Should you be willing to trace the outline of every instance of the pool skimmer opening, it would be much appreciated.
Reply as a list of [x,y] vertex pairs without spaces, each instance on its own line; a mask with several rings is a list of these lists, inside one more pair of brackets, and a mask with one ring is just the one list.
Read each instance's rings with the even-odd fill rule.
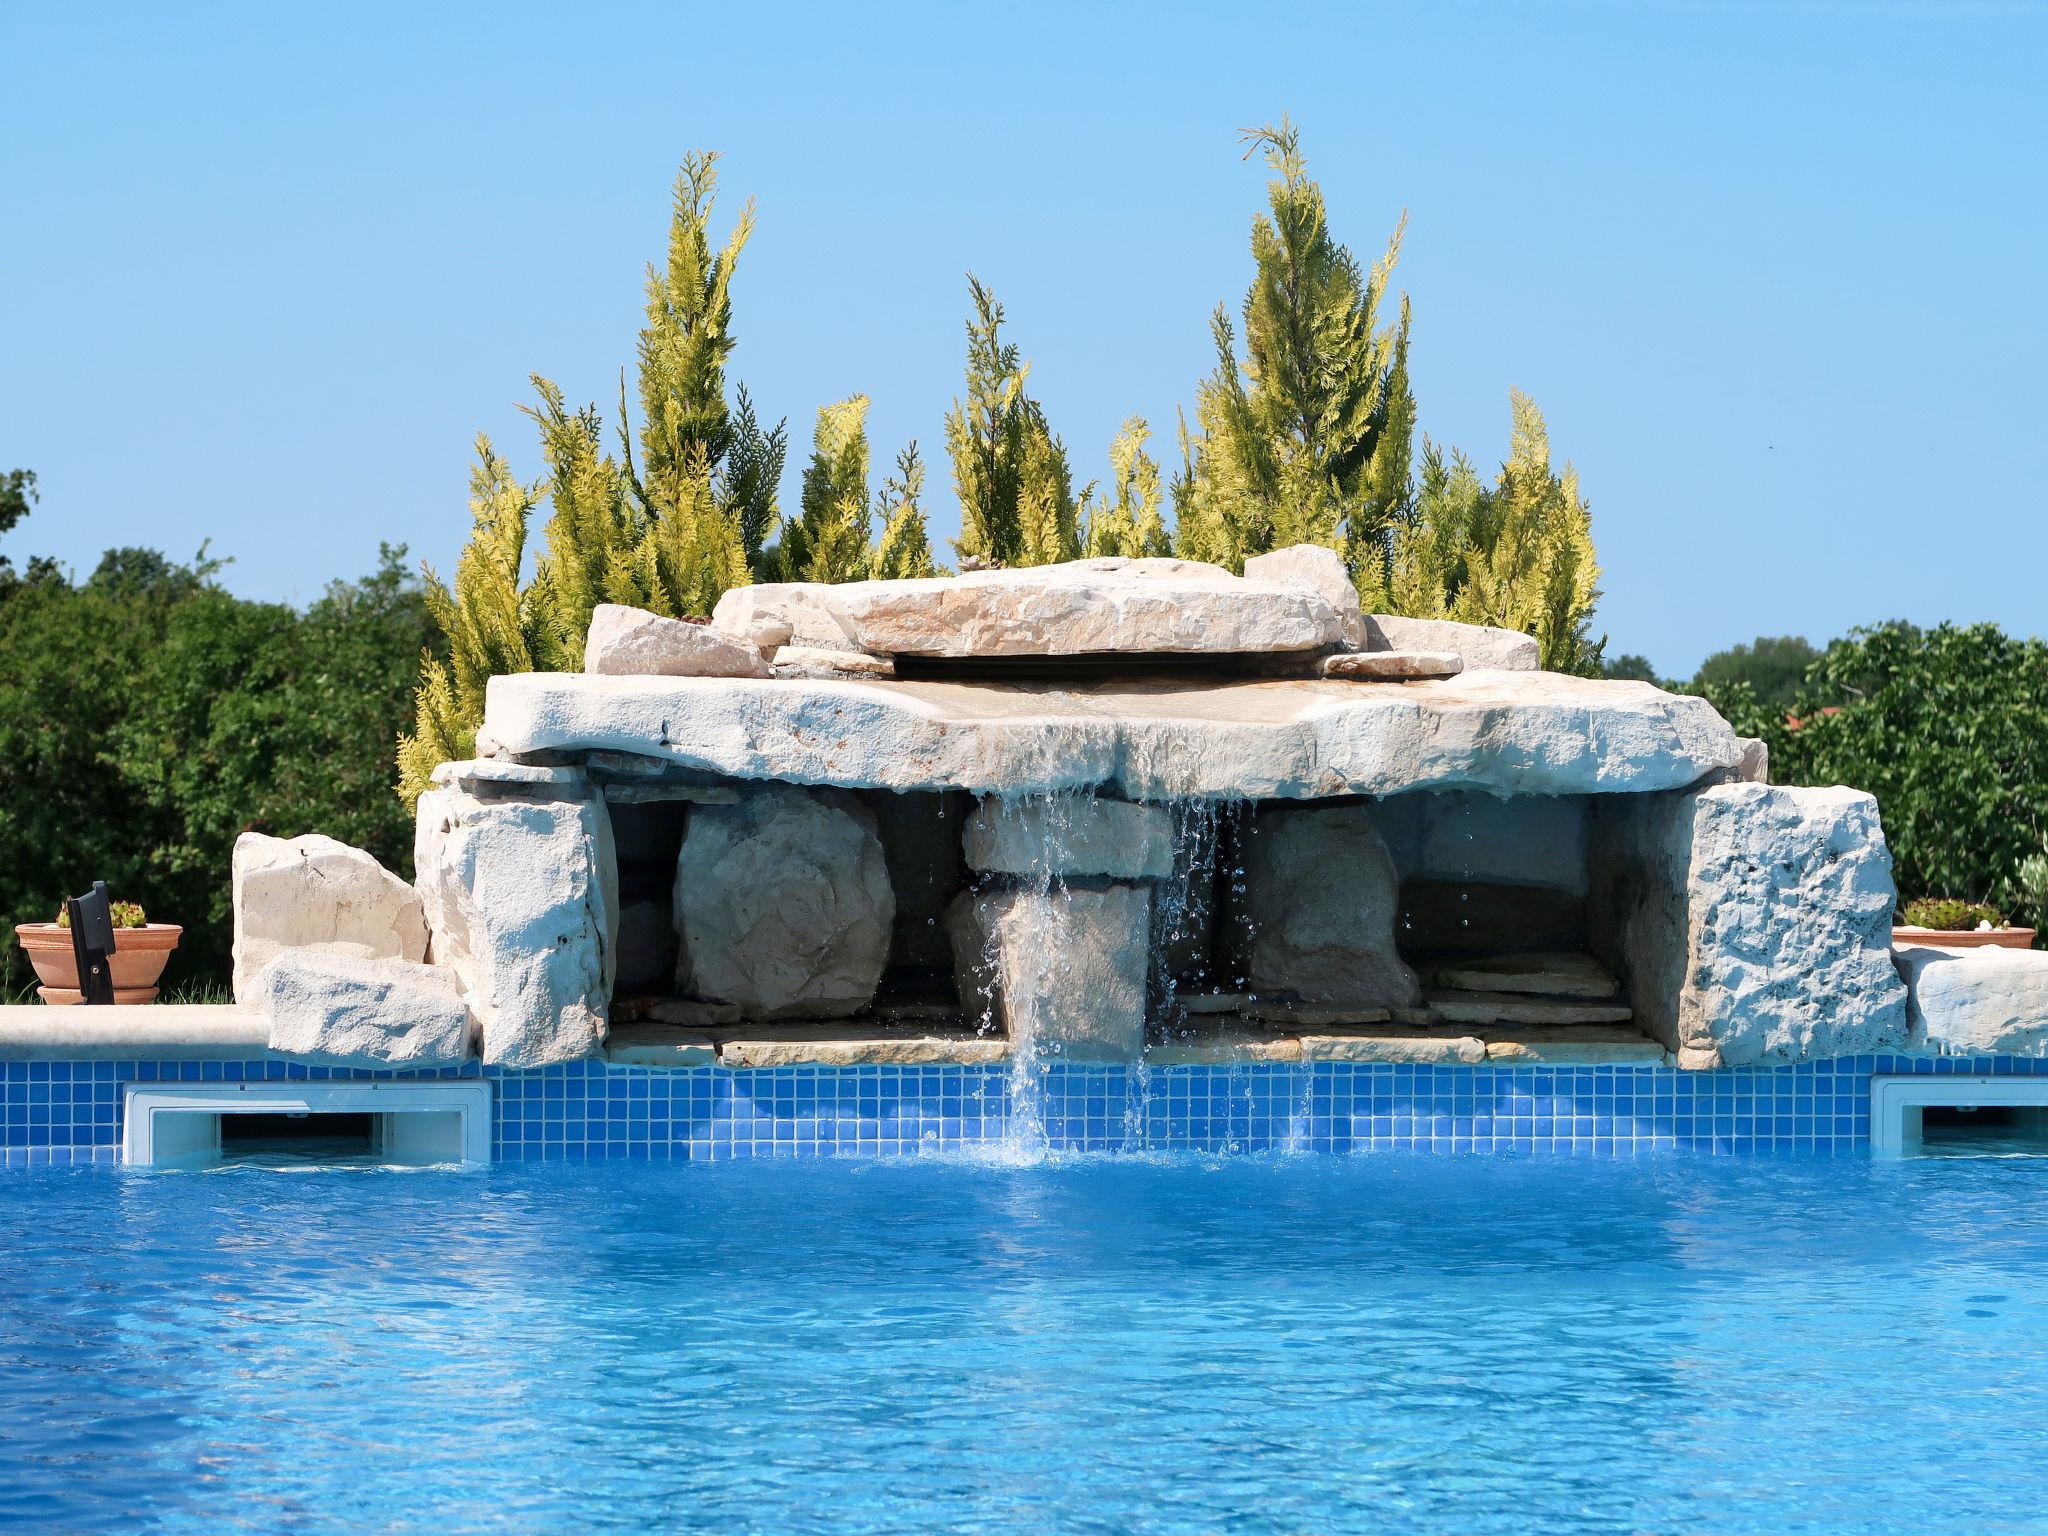
[[1935,1155],[2048,1156],[2048,1078],[2023,1078],[1974,1075],[1940,1076],[1874,1076],[1871,1085],[1871,1143],[1874,1154],[1893,1157]]
[[388,1165],[413,1166],[490,1161],[491,1092],[489,1083],[472,1080],[455,1082],[269,1082],[201,1084],[129,1084],[125,1097],[123,1162],[135,1167],[204,1168],[269,1150],[324,1152],[330,1156],[368,1156]]

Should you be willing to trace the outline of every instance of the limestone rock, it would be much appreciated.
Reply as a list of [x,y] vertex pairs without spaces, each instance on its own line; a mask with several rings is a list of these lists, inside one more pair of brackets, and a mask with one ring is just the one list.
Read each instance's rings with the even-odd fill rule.
[[862,652],[802,646],[785,645],[774,651],[771,670],[773,676],[784,679],[847,678],[893,678],[896,674],[894,663],[887,657],[870,656]]
[[1452,677],[1464,670],[1464,660],[1453,652],[1382,650],[1337,653],[1324,658],[1320,664],[1320,675],[1329,678],[1368,681],[1398,681]]
[[2048,952],[1988,946],[1964,950],[1914,944],[1896,948],[1893,954],[1909,990],[1909,1049],[1951,1055],[2003,1055],[2036,1056],[2048,1053]]
[[1430,994],[1427,1006],[1449,1023],[1482,1024],[1496,1023],[1553,1026],[1565,1026],[1628,1023],[1634,1014],[1627,1002],[1597,999],[1444,989]]
[[889,954],[896,904],[874,813],[844,792],[771,784],[749,787],[735,806],[694,808],[682,845],[675,878],[675,916],[681,940],[679,988],[700,998],[737,1003],[746,1019],[844,1017],[871,1002]]
[[968,868],[978,871],[1019,876],[1102,876],[1123,879],[1164,879],[1173,872],[1174,846],[1172,819],[1163,808],[1092,796],[1057,796],[983,800],[967,821],[963,839]]
[[719,1063],[730,1069],[764,1069],[803,1066],[842,1068],[878,1065],[979,1065],[1002,1061],[1010,1055],[1010,1042],[1000,1036],[959,1031],[906,1033],[902,1030],[843,1025],[756,1026],[721,1041]]
[[970,1026],[986,1022],[1001,1026],[1016,1047],[1067,1060],[1135,1060],[1144,1045],[1151,891],[1144,886],[1112,885],[1102,889],[1002,890],[963,893],[948,911],[946,926],[953,943],[962,1007]]
[[1540,648],[1534,636],[1495,627],[1391,615],[1369,614],[1365,622],[1372,649],[1403,651],[1448,651],[1460,656],[1467,668],[1530,671],[1539,668]]
[[256,975],[282,951],[297,949],[419,963],[426,957],[428,935],[421,900],[412,887],[386,870],[368,853],[322,835],[311,834],[287,840],[250,832],[238,837],[232,856],[233,946],[233,989],[237,1000],[251,1001]]
[[460,1065],[470,1059],[473,1025],[457,979],[448,969],[395,959],[370,959],[300,950],[283,951],[262,970],[254,986],[270,1019],[269,1051],[308,1062],[339,1067],[425,1071]]
[[1906,1037],[1905,990],[1890,960],[1890,924],[1896,893],[1874,798],[1844,788],[1789,788],[1739,782],[1676,795],[1611,797],[1595,807],[1589,928],[1597,954],[1624,975],[1640,1027],[1689,1064],[1713,1057],[1726,1066],[1822,1059],[1892,1049]]
[[1352,1028],[1388,1022],[1392,1016],[1391,1010],[1383,1007],[1339,1006],[1319,1006],[1304,1004],[1279,1004],[1254,1002],[1242,1010],[1244,1017],[1271,1026],[1306,1030],[1311,1029]]
[[1262,993],[1290,993],[1305,1002],[1364,1007],[1407,1006],[1419,998],[1417,979],[1396,953],[1394,926],[1399,879],[1366,805],[1282,807],[1259,813],[1243,851],[1245,896],[1249,923],[1247,971],[1252,987]]
[[1440,969],[1435,977],[1438,986],[1462,992],[1494,992],[1602,1000],[1616,996],[1620,987],[1615,977],[1590,956],[1568,953],[1506,955],[1467,960]]
[[646,1010],[648,1022],[699,1030],[735,1024],[741,1021],[742,1013],[738,1004],[683,998],[667,998],[653,1004]]
[[1576,1065],[1643,1065],[1663,1062],[1666,1053],[1663,1046],[1633,1030],[1611,1026],[1553,1027],[1514,1034],[1483,1030],[1487,1064],[1503,1066]]
[[610,819],[605,803],[587,783],[567,782],[521,786],[450,783],[421,795],[417,809],[415,864],[431,938],[431,959],[456,971],[481,1030],[483,1060],[488,1064],[525,1068],[594,1055],[603,1039],[613,980],[619,909]]
[[859,651],[827,599],[832,589],[830,584],[762,583],[729,589],[719,600],[713,610],[711,628],[771,654],[784,645],[812,649]]
[[1226,1030],[1172,1037],[1146,1047],[1145,1061],[1153,1067],[1200,1065],[1233,1065],[1247,1063],[1291,1063],[1303,1060],[1303,1040],[1263,1031]]
[[1243,571],[1248,581],[1301,587],[1319,594],[1339,616],[1342,628],[1342,643],[1352,651],[1363,651],[1368,643],[1368,633],[1356,586],[1341,555],[1324,545],[1300,544],[1248,558]]
[[707,1034],[660,1023],[613,1026],[605,1044],[605,1060],[613,1065],[668,1069],[686,1069],[715,1066],[718,1060],[716,1043]]
[[1187,562],[1107,558],[1044,566],[971,572],[954,577],[845,583],[807,590],[806,597],[827,607],[856,649],[875,655],[950,657],[1066,656],[1111,653],[1256,653],[1312,650],[1341,643],[1344,622],[1322,597],[1303,587],[1246,581],[1216,567]]
[[732,638],[704,624],[663,617],[644,610],[616,604],[598,604],[593,612],[586,639],[584,672],[591,674],[733,677],[766,677],[771,675],[758,647]]
[[909,680],[772,680],[519,674],[490,679],[486,725],[509,752],[603,749],[655,756],[701,775],[891,789],[950,788],[1008,794],[1105,788],[1129,800],[1310,798],[1446,787],[1541,796],[1681,789],[1739,761],[1736,735],[1704,699],[1668,695],[1648,684],[1535,673],[1467,672],[1453,678],[1379,689],[1326,680],[1164,682],[1148,679],[1061,686]]
[[1480,1039],[1466,1031],[1444,1028],[1365,1029],[1335,1033],[1304,1033],[1299,1040],[1303,1061],[1472,1065],[1486,1060],[1487,1048]]

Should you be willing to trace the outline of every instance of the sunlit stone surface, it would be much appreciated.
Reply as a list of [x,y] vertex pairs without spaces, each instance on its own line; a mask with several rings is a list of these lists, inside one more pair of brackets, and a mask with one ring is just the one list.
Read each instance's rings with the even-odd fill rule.
[[600,747],[643,754],[719,775],[855,787],[950,788],[1013,794],[1106,786],[1127,799],[1309,798],[1438,787],[1549,795],[1678,789],[1741,761],[1742,743],[1705,700],[1666,694],[1648,684],[1547,674],[1468,671],[1455,678],[1374,689],[1340,681],[1147,678],[1086,684],[609,677],[537,673],[492,678],[484,730],[508,754]]

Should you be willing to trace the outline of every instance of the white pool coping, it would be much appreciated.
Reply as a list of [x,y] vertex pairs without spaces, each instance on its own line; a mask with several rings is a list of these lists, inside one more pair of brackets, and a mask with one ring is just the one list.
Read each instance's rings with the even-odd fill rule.
[[269,1019],[262,1011],[233,1004],[156,1004],[110,1007],[26,1005],[0,1005],[0,1061],[205,1060],[247,1060],[268,1054]]

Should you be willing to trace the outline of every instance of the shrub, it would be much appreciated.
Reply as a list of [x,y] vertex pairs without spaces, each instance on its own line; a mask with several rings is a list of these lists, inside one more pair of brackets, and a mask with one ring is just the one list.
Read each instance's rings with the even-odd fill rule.
[[[142,905],[131,901],[115,900],[110,903],[111,924],[117,929],[129,929],[145,927],[148,922]],[[55,920],[57,926],[68,929],[70,925],[69,907],[68,903],[58,909]]]

